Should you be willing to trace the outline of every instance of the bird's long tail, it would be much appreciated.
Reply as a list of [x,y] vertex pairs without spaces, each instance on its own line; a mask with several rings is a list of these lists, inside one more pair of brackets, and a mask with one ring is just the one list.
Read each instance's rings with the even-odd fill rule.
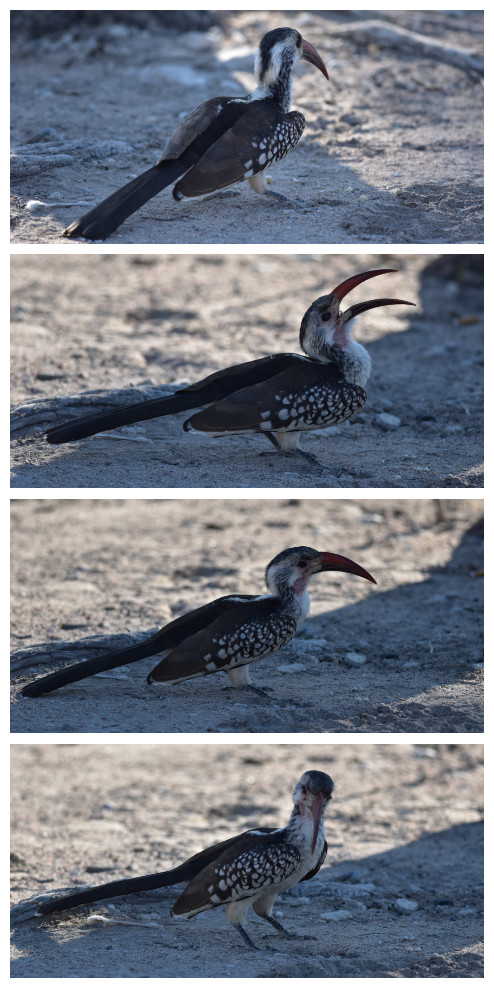
[[197,393],[185,392],[178,392],[174,395],[139,403],[104,413],[78,419],[51,428],[45,432],[46,441],[52,444],[59,444],[81,439],[105,431],[114,429],[121,426],[180,412],[196,408],[200,401]]
[[122,187],[93,208],[81,218],[70,225],[64,232],[65,236],[74,238],[81,237],[90,240],[104,240],[113,232],[131,215],[152,198],[182,175],[190,165],[183,158],[158,163]]
[[36,910],[36,915],[43,915],[76,907],[82,905],[129,894],[173,886],[175,884],[188,881],[197,872],[197,868],[191,867],[187,862],[175,869],[150,875],[113,881],[99,886],[83,889],[61,897],[54,898],[38,906]]
[[68,684],[77,682],[90,676],[122,666],[159,653],[160,648],[154,635],[139,644],[98,658],[75,664],[64,669],[39,678],[28,684],[21,691],[21,696],[30,697],[36,697],[53,691]]

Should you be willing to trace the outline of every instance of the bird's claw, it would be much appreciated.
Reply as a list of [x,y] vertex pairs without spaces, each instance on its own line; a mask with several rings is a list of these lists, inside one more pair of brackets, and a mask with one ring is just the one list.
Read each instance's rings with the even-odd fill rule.
[[293,206],[298,206],[303,205],[303,200],[294,200],[274,190],[270,189],[265,189],[264,195],[277,200]]

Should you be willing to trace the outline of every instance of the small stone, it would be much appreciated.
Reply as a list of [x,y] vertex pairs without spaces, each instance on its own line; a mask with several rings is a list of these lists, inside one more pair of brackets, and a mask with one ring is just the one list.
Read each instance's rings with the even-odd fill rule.
[[351,667],[358,667],[366,663],[367,657],[363,654],[355,652],[350,652],[345,654],[344,661],[345,664]]
[[404,898],[396,900],[394,904],[394,908],[398,913],[403,914],[409,914],[415,912],[418,908],[418,904],[416,901]]
[[397,428],[401,425],[401,419],[388,413],[380,413],[376,418],[375,422],[381,429],[386,430],[393,430]]
[[321,914],[320,916],[322,920],[337,921],[341,921],[349,919],[353,919],[353,915],[350,911],[342,909],[343,910],[338,910]]
[[305,672],[306,668],[303,664],[299,663],[291,663],[293,664],[288,664],[277,667],[275,671],[282,673],[296,673]]
[[328,646],[328,643],[326,639],[314,638],[312,639],[304,640],[304,648],[309,650],[322,649],[327,650]]

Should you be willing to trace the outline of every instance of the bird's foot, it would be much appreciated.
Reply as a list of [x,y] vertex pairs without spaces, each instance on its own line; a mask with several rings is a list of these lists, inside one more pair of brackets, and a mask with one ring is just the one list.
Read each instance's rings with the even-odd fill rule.
[[245,684],[247,690],[253,692],[257,695],[270,702],[274,701],[273,700],[266,691],[251,684]]
[[[249,693],[253,693],[267,701],[273,704],[274,699],[264,690],[255,686],[252,684],[241,684],[235,685],[229,684],[228,687],[233,686],[235,692],[234,696],[238,697],[239,691],[244,690],[248,691]],[[271,690],[273,688],[267,688]]]
[[301,459],[307,464],[309,464],[312,468],[316,468],[318,472],[323,472],[325,469],[324,465],[313,455],[299,448],[294,450],[282,451],[285,456],[294,457]]
[[295,200],[291,199],[283,194],[271,189],[267,189],[264,191],[264,195],[272,199],[275,199],[279,202],[283,202],[293,206],[297,206],[304,205],[302,200]]
[[310,464],[315,467],[317,467],[320,471],[324,470],[324,465],[319,461],[315,455],[311,454],[306,451],[299,449],[296,455],[302,458],[305,462]]
[[241,935],[244,941],[249,948],[256,951],[260,950],[254,943],[249,936],[240,923],[234,923],[233,926]]
[[271,916],[268,916],[264,914],[260,914],[264,920],[268,921],[278,932],[280,934],[284,937],[291,940],[318,940],[314,937],[309,935],[302,935],[288,931],[280,922]]
[[[277,445],[277,450],[287,457],[294,457],[302,459],[313,467],[318,469],[319,472],[326,470],[325,466],[312,454],[300,449],[294,450],[283,450]],[[271,450],[259,452],[259,456],[272,456],[273,455]]]
[[289,939],[294,939],[298,936],[290,932],[277,920],[271,916],[264,914],[260,914],[264,920],[268,922],[281,934],[285,937]]

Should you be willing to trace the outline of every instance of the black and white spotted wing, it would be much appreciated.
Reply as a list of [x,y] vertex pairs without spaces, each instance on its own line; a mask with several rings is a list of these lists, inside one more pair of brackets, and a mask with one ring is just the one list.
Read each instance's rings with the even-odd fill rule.
[[173,907],[173,913],[177,915],[193,916],[197,912],[223,904],[248,897],[264,889],[275,892],[277,887],[282,886],[298,869],[301,859],[300,853],[294,845],[286,842],[283,829],[277,833],[265,834],[253,832],[247,832],[238,838],[233,848],[229,848],[213,863],[205,868],[190,882]]
[[243,596],[223,598],[221,612],[212,615],[211,623],[187,637],[155,667],[150,676],[153,681],[166,682],[175,682],[246,664],[269,655],[279,649],[293,638],[297,627],[295,616],[283,609],[278,598]]
[[[304,130],[305,122],[303,115],[296,111],[284,114],[273,99],[258,100],[230,100],[218,113],[218,129],[223,115],[226,124],[222,133],[202,154],[199,161],[183,176],[174,188],[174,196],[193,197],[213,192],[257,174],[273,163],[282,159],[298,142]],[[236,104],[242,104],[244,111],[232,123],[232,114],[236,109]]]
[[366,400],[366,393],[360,386],[348,383],[338,369],[333,366],[293,355],[291,361],[276,374],[269,378],[269,388],[262,381],[240,389],[230,396],[195,414],[185,423],[184,427],[212,433],[252,431],[296,431],[307,430],[343,422],[361,409]]

